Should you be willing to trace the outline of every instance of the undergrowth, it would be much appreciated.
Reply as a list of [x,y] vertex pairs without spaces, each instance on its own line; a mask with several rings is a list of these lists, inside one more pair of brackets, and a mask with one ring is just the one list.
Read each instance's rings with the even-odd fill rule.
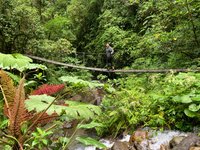
[[123,78],[111,81],[111,84],[116,85],[117,89],[115,93],[110,94],[105,97],[102,103],[103,112],[100,117],[97,118],[98,122],[103,122],[103,126],[97,128],[97,133],[102,136],[103,135],[111,135],[116,136],[120,133],[126,130],[131,131],[137,128],[141,128],[146,126],[154,128],[168,129],[191,130],[194,125],[200,120],[199,112],[200,106],[200,83],[199,85],[200,77],[200,73],[181,73],[177,74],[171,73],[166,75],[158,74],[134,75],[128,76],[127,78]]

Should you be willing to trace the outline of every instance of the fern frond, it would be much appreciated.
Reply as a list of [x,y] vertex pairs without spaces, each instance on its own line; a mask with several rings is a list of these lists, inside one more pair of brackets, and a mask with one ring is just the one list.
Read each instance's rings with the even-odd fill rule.
[[[21,79],[17,88],[17,90],[14,86],[11,78],[4,71],[0,70],[0,87],[6,103],[6,105],[4,105],[4,110],[5,114],[9,117],[9,122],[10,120],[9,127],[10,135],[18,140],[20,144],[16,143],[18,146],[24,142],[24,135],[22,135],[21,128],[24,122],[29,121],[31,122],[29,123],[34,123],[33,129],[39,124],[45,125],[46,124],[54,119],[58,116],[56,112],[54,112],[50,115],[46,113],[42,112],[38,113],[39,112],[33,113],[35,112],[28,112],[28,111],[25,107],[25,97],[24,84],[25,78]],[[55,86],[56,85],[52,86],[46,86],[47,88],[46,90],[42,90],[38,92],[47,92],[48,94],[52,94],[59,91],[64,88],[64,85],[59,85]],[[37,118],[38,118],[37,122],[34,122]],[[51,87],[54,89],[50,90]]]
[[9,106],[13,104],[15,95],[15,90],[16,90],[13,83],[12,79],[8,76],[6,72],[2,70],[0,70],[0,85],[2,86],[3,90],[3,91],[8,102],[8,104]]
[[65,85],[63,84],[55,85],[51,85],[45,84],[41,86],[38,88],[39,89],[33,91],[31,95],[42,95],[43,94],[52,95],[60,91],[64,88]]
[[14,137],[20,137],[21,135],[21,125],[26,119],[27,111],[26,113],[25,104],[25,98],[24,83],[25,79],[23,79],[25,78],[21,79],[17,89],[16,88],[16,92],[13,105],[11,113],[10,122],[10,126],[9,126],[11,133]]
[[[36,123],[35,121],[35,124],[32,129],[33,130],[39,125],[37,124],[45,125],[50,122],[54,120],[54,119],[58,117],[57,113],[52,113],[54,114],[49,115],[46,113],[44,113],[37,121]],[[29,119],[30,123],[32,123],[39,117],[41,113],[36,113],[30,120]]]

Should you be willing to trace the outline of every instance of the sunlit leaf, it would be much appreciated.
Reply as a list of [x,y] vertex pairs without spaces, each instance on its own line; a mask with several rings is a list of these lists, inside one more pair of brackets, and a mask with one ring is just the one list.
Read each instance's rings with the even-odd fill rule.
[[100,123],[92,122],[88,124],[80,124],[76,127],[78,128],[89,129],[96,127],[100,127],[103,125]]
[[9,72],[5,72],[12,78],[13,82],[14,80],[17,84],[19,82],[21,78],[20,77]]
[[188,96],[190,95],[185,95],[181,97],[181,102],[184,103],[191,103],[192,101],[190,97]]
[[196,95],[195,97],[192,97],[192,100],[196,101],[200,101],[200,95]]
[[42,143],[45,145],[49,144],[47,143],[49,142],[45,139],[42,139]]
[[16,54],[12,54],[15,58],[19,59],[23,60],[22,59],[28,62],[33,62],[31,61],[33,60],[28,57],[18,53],[14,53]]
[[195,117],[196,115],[196,113],[192,111],[188,110],[190,109],[185,109],[184,112],[188,117]]
[[61,81],[73,84],[77,85],[75,84],[80,84],[80,85],[92,88],[98,87],[102,87],[105,85],[103,84],[102,84],[96,81],[89,81],[91,82],[83,80],[78,78],[78,77],[67,76],[63,76],[59,78],[60,81],[61,79]]
[[22,126],[21,124],[21,129],[22,133],[26,133],[26,132],[28,128],[28,122],[24,121],[26,122],[23,122]]
[[[94,105],[77,102],[71,101],[66,101],[67,105],[67,106],[53,104],[46,112],[46,113],[50,115],[54,113],[56,113],[59,115],[60,115],[64,112],[68,116],[71,118],[82,119],[88,119],[92,118],[96,115],[98,115],[101,113],[101,109],[97,106]],[[44,110],[53,102],[55,98],[44,94],[45,95],[35,95],[29,96],[29,99],[25,101],[26,107],[29,111],[31,111],[35,110],[36,112],[40,112]]]
[[70,139],[66,137],[60,137],[59,140],[59,142],[64,143],[68,143]]
[[7,69],[16,69],[22,72],[23,71],[29,69],[40,69],[45,70],[46,68],[46,66],[39,64],[32,64],[32,59],[31,59],[28,57],[21,54],[15,53],[17,54],[6,54],[0,53],[0,68]]
[[106,148],[106,146],[100,142],[92,138],[88,137],[77,137],[76,140],[82,143],[87,146],[94,146],[98,148],[102,148],[100,149]]
[[174,96],[173,99],[175,102],[181,102],[181,97],[179,96]]
[[200,105],[192,104],[190,105],[189,106],[189,110],[195,112],[199,110],[200,109],[199,106]]

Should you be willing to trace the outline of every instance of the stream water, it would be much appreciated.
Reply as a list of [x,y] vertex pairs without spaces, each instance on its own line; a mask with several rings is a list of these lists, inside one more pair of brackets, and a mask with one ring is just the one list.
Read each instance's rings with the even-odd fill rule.
[[[168,144],[171,139],[176,136],[187,136],[187,133],[182,132],[178,131],[168,130],[164,130],[166,131],[151,131],[149,132],[150,136],[147,140],[142,141],[141,145],[143,149],[144,150],[160,150],[160,145],[163,144]],[[86,147],[80,144],[77,144],[70,148],[70,150],[98,150],[93,146],[86,146]],[[103,139],[99,140],[105,145],[106,145],[109,150],[114,144],[114,140],[110,140]],[[128,142],[130,137],[130,135],[127,135],[122,139],[118,141],[124,142]]]
[[147,140],[144,140],[142,144],[144,145],[142,145],[144,149],[145,150],[146,148],[147,146],[148,148],[148,150],[160,150],[160,145],[165,144],[163,145],[168,145],[169,142],[173,137],[178,136],[187,136],[187,134],[182,132],[176,131],[167,130],[162,132],[158,131],[154,131],[152,132],[153,136]]

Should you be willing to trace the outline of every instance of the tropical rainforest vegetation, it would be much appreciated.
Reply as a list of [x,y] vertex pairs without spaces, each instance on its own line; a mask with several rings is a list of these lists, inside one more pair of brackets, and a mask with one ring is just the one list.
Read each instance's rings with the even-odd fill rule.
[[[193,71],[199,69],[200,65],[200,1],[194,0],[0,0],[0,100],[0,144],[2,149],[42,149],[46,148],[57,149],[67,149],[72,142],[76,140],[87,145],[94,145],[99,148],[106,147],[98,142],[98,138],[104,136],[111,136],[116,137],[125,131],[131,132],[140,127],[147,127],[163,129],[176,129],[186,131],[192,130],[194,126],[198,126],[200,119],[200,73]],[[65,63],[100,68],[105,68],[105,43],[110,43],[114,50],[113,61],[115,69],[161,69],[186,68],[192,72],[147,73],[129,74],[114,74],[96,72],[64,67],[33,60],[27,57],[27,54]],[[78,129],[95,131],[97,136],[93,138],[77,136]],[[73,129],[73,133],[69,134],[65,127],[70,123]]]

